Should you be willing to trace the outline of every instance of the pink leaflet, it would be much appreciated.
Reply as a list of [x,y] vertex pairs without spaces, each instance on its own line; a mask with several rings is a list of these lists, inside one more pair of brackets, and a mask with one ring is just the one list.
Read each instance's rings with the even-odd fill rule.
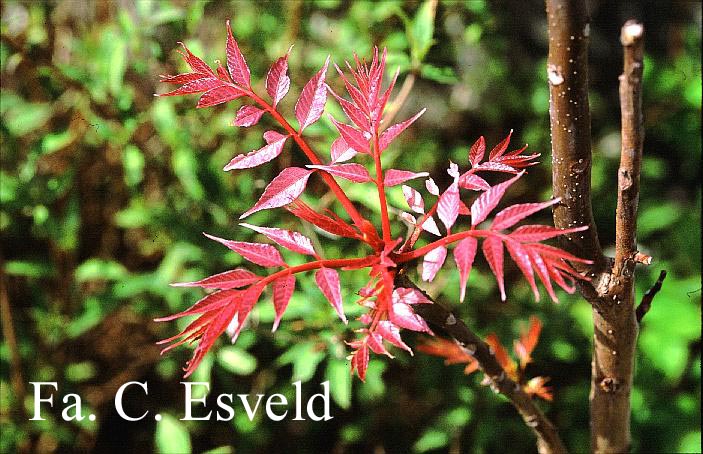
[[272,328],[272,332],[275,332],[286,309],[294,290],[296,280],[295,275],[291,274],[279,278],[274,281],[272,285],[273,289],[273,302],[276,316]]
[[487,190],[491,187],[484,179],[477,175],[467,172],[460,176],[458,183],[460,187],[465,189],[477,191],[480,190]]
[[278,228],[271,228],[256,226],[245,223],[240,223],[240,225],[253,230],[264,235],[271,240],[284,247],[292,251],[303,254],[316,255],[311,240],[305,236],[297,232],[287,230]]
[[422,110],[409,119],[400,123],[391,126],[382,133],[379,141],[379,145],[380,151],[385,150],[392,141],[401,133],[406,129],[413,123],[421,116],[425,113],[426,109],[423,108]]
[[568,229],[560,229],[552,226],[544,225],[524,225],[515,229],[509,236],[514,239],[521,242],[537,242],[556,237],[562,235],[587,230],[589,226],[584,226]]
[[272,106],[275,108],[277,104],[287,93],[290,87],[290,79],[287,75],[288,64],[287,60],[288,54],[279,58],[272,65],[267,75],[266,82],[266,90],[272,100]]
[[172,75],[160,75],[159,77],[161,78],[160,82],[164,83],[177,84],[187,84],[187,83],[202,79],[207,77],[206,75],[199,73],[181,73],[183,74]]
[[311,170],[295,167],[290,167],[285,169],[271,181],[258,201],[251,209],[241,215],[240,220],[254,213],[261,210],[279,207],[286,205],[297,199],[304,190],[308,179],[312,172]]
[[403,194],[409,207],[416,213],[420,214],[424,214],[425,208],[424,201],[420,193],[411,187],[404,185],[402,187]]
[[429,175],[429,173],[425,172],[416,173],[404,170],[390,169],[385,172],[384,181],[384,186],[389,187],[395,186],[403,183],[409,180],[424,177]]
[[456,183],[452,183],[440,197],[438,201],[437,213],[440,219],[443,222],[448,232],[456,221],[459,213],[459,207],[460,199],[458,186]]
[[234,126],[244,127],[248,127],[256,124],[260,119],[265,112],[265,111],[251,105],[245,105],[239,109],[233,122]]
[[336,270],[328,268],[320,268],[315,274],[315,281],[322,292],[336,311],[341,320],[346,324],[348,323],[343,310],[341,292],[341,288],[339,276]]
[[231,101],[245,95],[245,92],[236,87],[228,85],[222,85],[222,86],[214,88],[204,93],[199,100],[195,108],[203,108],[212,106]]
[[441,234],[435,221],[433,217],[429,216],[423,223],[422,225],[422,229],[437,236],[441,236]]
[[275,142],[281,139],[290,137],[273,130],[269,130],[269,131],[264,132],[263,137],[267,144],[272,144],[270,143]]
[[331,116],[329,117],[338,130],[341,136],[348,146],[349,146],[357,152],[368,154],[370,153],[369,146],[369,141],[363,132],[349,125],[338,122]]
[[302,133],[305,128],[319,119],[323,112],[327,93],[325,82],[325,75],[329,62],[329,56],[328,56],[322,69],[305,85],[295,106],[295,114],[299,124],[299,133]]
[[162,322],[169,321],[186,316],[196,314],[200,314],[217,309],[229,303],[242,294],[242,290],[221,290],[207,295],[201,299],[192,306],[186,310],[169,316],[155,319],[156,322]]
[[371,132],[370,129],[371,129],[368,118],[367,118],[365,113],[353,103],[350,102],[339,96],[333,91],[331,87],[327,86],[328,89],[339,103],[347,117],[359,128],[363,131]]
[[389,312],[390,319],[394,324],[401,328],[407,329],[420,332],[431,332],[431,331],[426,323],[422,318],[415,314],[411,306],[403,303],[396,303],[392,305],[392,311]]
[[433,195],[438,196],[439,196],[439,189],[438,187],[432,178],[428,178],[425,182],[426,189]]
[[526,217],[534,213],[550,206],[560,201],[560,198],[556,198],[550,201],[539,203],[518,204],[505,208],[496,215],[490,228],[492,230],[501,230],[512,227],[512,226]]
[[453,254],[460,276],[460,301],[463,302],[465,297],[466,287],[469,275],[470,274],[477,250],[477,240],[472,237],[467,237],[460,241],[454,249]]
[[484,156],[486,147],[485,144],[485,140],[483,136],[480,136],[478,140],[471,146],[468,159],[472,167],[474,167],[480,163]]
[[431,301],[420,291],[414,288],[408,288],[398,287],[393,290],[392,300],[394,304],[398,303],[402,303],[410,305],[417,304],[431,304]]
[[229,289],[242,287],[258,281],[261,277],[245,269],[238,268],[207,277],[198,281],[191,282],[175,283],[169,284],[174,287],[198,287],[211,289]]
[[493,148],[489,154],[489,161],[493,161],[494,159],[499,157],[503,155],[507,149],[508,145],[510,141],[513,130],[511,129],[508,135],[499,143]]
[[334,176],[340,177],[357,183],[370,182],[372,179],[366,168],[360,164],[352,163],[347,163],[345,164],[341,164],[328,166],[322,165],[308,165],[305,167],[324,171]]
[[226,46],[227,64],[231,77],[235,83],[245,88],[250,88],[250,70],[239,48],[237,43],[232,34],[232,30],[229,20],[227,22],[227,42]]
[[207,91],[219,87],[223,85],[222,81],[213,77],[203,77],[201,74],[197,79],[190,81],[173,91],[161,94],[158,96],[176,96]]
[[536,301],[540,301],[540,295],[535,282],[534,275],[532,267],[532,263],[527,248],[530,246],[524,246],[518,242],[513,240],[506,240],[505,244],[511,257],[523,274],[528,282],[533,292]]
[[524,174],[524,170],[511,179],[492,187],[488,190],[482,193],[474,202],[471,207],[472,226],[475,226],[483,222],[490,213],[497,205],[500,201],[508,187]]
[[180,43],[183,48],[186,52],[186,54],[182,54],[185,60],[189,65],[194,72],[214,76],[215,74],[212,70],[203,60],[191,53],[184,43]]
[[368,367],[369,359],[369,350],[367,344],[364,342],[362,342],[358,349],[351,354],[351,366],[352,374],[355,369],[357,373],[362,382],[365,381],[366,373]]
[[375,332],[370,332],[367,334],[366,341],[368,346],[374,353],[379,354],[384,354],[393,359],[393,356],[388,352],[383,344],[383,339],[381,335]]
[[262,292],[265,287],[257,284],[247,289],[243,294],[241,299],[236,307],[237,309],[237,326],[233,329],[233,333],[228,333],[231,337],[231,342],[235,343],[242,329],[245,325],[246,320],[253,307],[257,302]]
[[440,246],[434,249],[433,249],[424,256],[422,274],[422,278],[424,281],[431,282],[444,263],[447,254],[447,250],[445,246]]
[[391,321],[387,320],[382,320],[378,322],[376,330],[383,338],[391,344],[410,352],[412,356],[412,349],[402,341],[400,334],[399,328],[392,323]]
[[338,137],[332,144],[331,149],[331,159],[333,163],[345,162],[354,157],[357,153],[354,149],[350,147],[342,137]]
[[531,261],[533,265],[538,277],[543,284],[547,291],[547,292],[554,303],[559,303],[558,299],[554,291],[549,274],[548,268],[538,253],[529,248],[527,250]]
[[266,267],[277,266],[286,266],[285,262],[276,248],[268,244],[253,243],[228,240],[204,233],[205,236],[224,245],[235,252],[236,252],[246,259],[258,265]]
[[500,172],[509,173],[514,173],[512,174],[518,173],[518,170],[513,167],[506,164],[501,163],[497,162],[484,162],[474,167],[475,170],[486,171]]
[[258,150],[255,150],[249,153],[237,155],[222,170],[227,171],[235,169],[241,169],[252,168],[275,159],[282,151],[288,136],[279,135],[278,140],[272,142]]
[[490,236],[485,239],[482,246],[482,250],[485,257],[489,264],[491,270],[496,278],[500,292],[502,301],[506,300],[504,285],[503,270],[503,266],[504,258],[502,241],[499,237]]

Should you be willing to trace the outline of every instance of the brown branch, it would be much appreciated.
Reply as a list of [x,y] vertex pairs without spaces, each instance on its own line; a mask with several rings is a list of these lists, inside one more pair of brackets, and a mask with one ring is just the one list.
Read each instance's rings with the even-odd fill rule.
[[661,290],[663,282],[667,275],[666,270],[662,270],[656,282],[652,286],[644,295],[639,305],[636,310],[636,318],[638,323],[640,323],[651,307],[652,302],[657,293]]
[[[534,402],[522,389],[519,384],[510,379],[498,362],[491,348],[479,337],[468,328],[464,322],[438,303],[431,304],[421,304],[414,306],[415,312],[429,323],[443,330],[454,339],[476,359],[494,391],[504,395],[518,411],[525,423],[536,435],[539,454],[556,453],[566,453],[567,451],[555,427]],[[423,292],[431,300],[433,300],[405,276],[401,274],[396,280],[398,285],[404,287],[411,287]]]
[[[26,393],[25,384],[22,372],[21,358],[13,321],[12,313],[8,295],[6,275],[3,273],[0,277],[0,318],[2,326],[2,334],[8,346],[10,367],[11,385],[14,395],[13,409],[17,416],[21,418],[25,418],[24,401]],[[0,255],[0,267],[4,268],[4,260]]]

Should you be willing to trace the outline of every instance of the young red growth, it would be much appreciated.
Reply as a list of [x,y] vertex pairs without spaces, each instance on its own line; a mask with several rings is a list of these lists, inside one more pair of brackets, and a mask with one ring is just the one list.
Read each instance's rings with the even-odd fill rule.
[[[243,218],[264,209],[284,208],[300,219],[332,234],[367,244],[371,252],[364,257],[321,259],[308,238],[297,232],[269,226],[243,225],[289,251],[311,258],[301,265],[289,266],[275,245],[227,240],[207,235],[258,266],[274,269],[264,276],[239,268],[178,286],[196,286],[216,290],[183,312],[157,320],[166,321],[190,315],[198,316],[178,335],[159,343],[171,343],[163,352],[185,343],[197,343],[192,359],[187,363],[186,376],[192,373],[223,331],[235,339],[246,324],[247,316],[269,286],[275,310],[274,331],[279,325],[294,291],[297,273],[314,272],[315,282],[341,320],[346,321],[340,272],[367,268],[370,280],[360,291],[357,303],[367,310],[356,322],[358,337],[351,341],[350,367],[364,381],[371,352],[391,356],[390,346],[413,352],[401,338],[401,329],[432,333],[426,323],[413,309],[414,304],[431,304],[418,290],[395,287],[396,276],[415,260],[422,259],[422,279],[431,281],[443,266],[450,249],[459,271],[462,301],[479,245],[496,279],[503,300],[506,296],[503,280],[504,246],[538,297],[535,273],[552,299],[557,301],[552,282],[573,293],[575,279],[584,279],[567,262],[585,261],[540,241],[584,230],[580,227],[563,230],[541,225],[523,225],[508,231],[528,215],[557,203],[557,199],[541,203],[521,204],[504,208],[485,229],[484,222],[500,203],[507,189],[525,174],[523,169],[534,164],[538,154],[523,155],[524,148],[507,152],[512,132],[487,154],[483,136],[468,150],[468,169],[461,173],[458,164],[450,163],[448,171],[453,181],[442,192],[426,172],[383,168],[382,153],[425,112],[425,108],[408,119],[386,128],[383,115],[399,72],[384,86],[386,51],[375,48],[370,64],[354,55],[354,65],[346,63],[347,74],[334,64],[348,100],[327,85],[329,58],[303,88],[293,110],[299,127],[295,129],[277,107],[289,91],[288,60],[290,52],[274,61],[264,82],[270,103],[253,90],[249,68],[227,22],[226,69],[220,65],[214,71],[184,46],[183,56],[192,71],[174,76],[162,76],[163,82],[181,86],[161,97],[201,93],[197,107],[211,106],[242,98],[252,103],[239,108],[232,124],[248,128],[268,114],[281,129],[265,131],[262,148],[237,155],[223,168],[227,171],[252,168],[271,161],[283,153],[290,137],[309,160],[307,167],[285,167],[265,188],[257,203],[239,217]],[[329,92],[336,99],[349,122],[331,118],[340,135],[331,146],[329,163],[322,160],[302,132],[322,117]],[[330,210],[320,213],[299,199],[310,177],[323,179],[352,221],[347,222]],[[375,186],[381,211],[380,227],[362,215],[335,179]],[[394,236],[386,191],[402,191],[412,213],[402,213],[397,217],[412,227],[405,238]],[[520,369],[495,345],[506,370],[523,371],[540,330],[533,325],[528,335],[516,345]],[[477,366],[469,354],[438,340],[427,349],[441,353],[451,362],[466,362],[468,372]],[[479,173],[500,172],[513,176],[491,187]],[[403,184],[422,178],[432,201],[427,201],[418,189]],[[527,384],[535,395],[547,395],[542,381],[534,379]],[[423,247],[414,247],[424,231],[436,237]],[[433,216],[437,215],[444,228],[442,234]]]

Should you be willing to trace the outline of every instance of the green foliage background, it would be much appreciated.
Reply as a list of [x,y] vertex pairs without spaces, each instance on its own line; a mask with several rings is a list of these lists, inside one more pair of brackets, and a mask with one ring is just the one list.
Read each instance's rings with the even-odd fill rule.
[[[400,168],[428,171],[443,185],[449,159],[466,166],[468,146],[482,133],[492,145],[514,128],[514,144],[528,142],[544,159],[510,194],[511,201],[547,199],[551,194],[544,6],[538,2],[441,1],[433,29],[428,6],[415,1],[226,2],[141,1],[131,2],[3,2],[0,49],[2,82],[0,112],[0,215],[3,318],[0,363],[1,452],[156,452],[165,453],[300,452],[534,452],[533,437],[510,405],[456,366],[447,367],[437,358],[399,353],[395,360],[373,358],[365,385],[349,376],[344,341],[349,336],[308,276],[302,279],[278,333],[270,335],[273,307],[264,299],[235,346],[223,342],[206,359],[192,379],[212,382],[212,393],[294,393],[290,382],[303,379],[306,396],[319,391],[319,382],[330,379],[334,403],[332,422],[248,420],[243,412],[231,422],[184,422],[180,368],[189,355],[187,347],[161,358],[154,341],[175,334],[176,324],[154,324],[152,318],[183,309],[200,297],[200,291],[170,288],[168,283],[195,279],[240,265],[240,258],[201,236],[201,232],[251,241],[255,235],[237,225],[238,215],[251,206],[266,183],[283,167],[303,160],[299,151],[290,149],[276,162],[245,172],[220,171],[233,155],[258,148],[267,119],[254,128],[233,129],[234,105],[195,111],[196,98],[155,99],[153,93],[166,91],[156,76],[186,69],[175,50],[180,39],[210,63],[224,58],[225,19],[229,18],[259,89],[270,63],[295,43],[290,61],[292,88],[281,109],[290,113],[299,90],[330,53],[336,62],[369,53],[372,45],[388,46],[390,65],[420,76],[398,120],[426,106],[429,112],[388,151],[386,161]],[[643,19],[647,31],[644,92],[646,138],[638,238],[641,250],[655,257],[652,266],[637,270],[640,296],[664,268],[669,275],[642,327],[633,395],[633,449],[638,452],[700,452],[700,302],[701,6],[695,2],[612,4],[592,4],[591,94],[594,152],[594,208],[603,244],[612,245],[619,142],[617,79],[621,64],[618,27],[631,16]],[[591,323],[589,306],[578,298],[560,294],[562,304],[534,303],[514,266],[508,265],[509,301],[501,305],[487,267],[481,262],[469,281],[469,301],[458,307],[458,277],[451,264],[427,289],[455,309],[482,335],[495,331],[508,346],[530,314],[538,315],[546,325],[529,373],[551,376],[555,402],[543,405],[575,453],[587,450]],[[60,405],[45,410],[46,422],[27,421],[32,409],[30,381],[58,381],[59,396],[76,391],[99,419],[72,424],[60,420]],[[117,417],[111,403],[116,387],[129,380],[149,380],[149,397],[130,400],[129,413],[160,412],[165,418],[130,424]],[[301,228],[299,222],[279,210],[256,213],[251,223]],[[319,153],[326,154],[335,133],[325,119],[308,132]],[[354,316],[353,292],[363,284],[364,275],[347,274],[343,290],[349,315]],[[328,257],[356,254],[355,246],[318,237]],[[322,186],[313,181],[305,197],[318,204],[331,204]],[[362,203],[371,198],[365,187],[349,187],[352,198]],[[403,208],[400,190],[390,202]]]

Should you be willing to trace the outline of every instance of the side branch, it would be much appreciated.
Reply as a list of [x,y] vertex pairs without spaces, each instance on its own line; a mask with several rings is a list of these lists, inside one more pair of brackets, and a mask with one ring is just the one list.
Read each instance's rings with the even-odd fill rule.
[[662,289],[663,282],[667,275],[666,270],[662,270],[657,280],[653,285],[644,295],[639,305],[636,310],[636,316],[638,323],[640,323],[651,307],[652,302],[657,293]]
[[624,53],[624,70],[620,77],[621,131],[622,141],[620,163],[618,174],[618,196],[616,216],[616,245],[615,265],[613,271],[614,275],[631,274],[635,265],[637,212],[638,208],[641,164],[644,134],[642,116],[643,35],[644,30],[643,25],[631,19],[622,26],[621,37]]
[[[414,306],[415,312],[429,323],[444,330],[475,358],[490,381],[493,390],[504,395],[518,411],[526,424],[535,433],[540,454],[548,454],[566,453],[567,451],[557,432],[556,428],[519,385],[510,379],[498,362],[489,345],[469,329],[464,322],[438,303],[431,304],[419,304]],[[411,287],[422,291],[404,275],[400,275],[396,280],[398,285],[405,287]]]
[[591,200],[591,134],[588,89],[588,48],[589,26],[585,2],[577,0],[546,0],[548,18],[549,50],[547,69],[550,95],[550,121],[552,145],[552,164],[554,197],[561,197],[561,202],[554,209],[554,222],[556,227],[569,228],[587,225],[589,229],[580,234],[566,237],[562,240],[563,248],[574,255],[592,260],[595,264],[587,267],[580,265],[577,270],[598,273],[607,270],[607,261],[603,255],[592,213]]

